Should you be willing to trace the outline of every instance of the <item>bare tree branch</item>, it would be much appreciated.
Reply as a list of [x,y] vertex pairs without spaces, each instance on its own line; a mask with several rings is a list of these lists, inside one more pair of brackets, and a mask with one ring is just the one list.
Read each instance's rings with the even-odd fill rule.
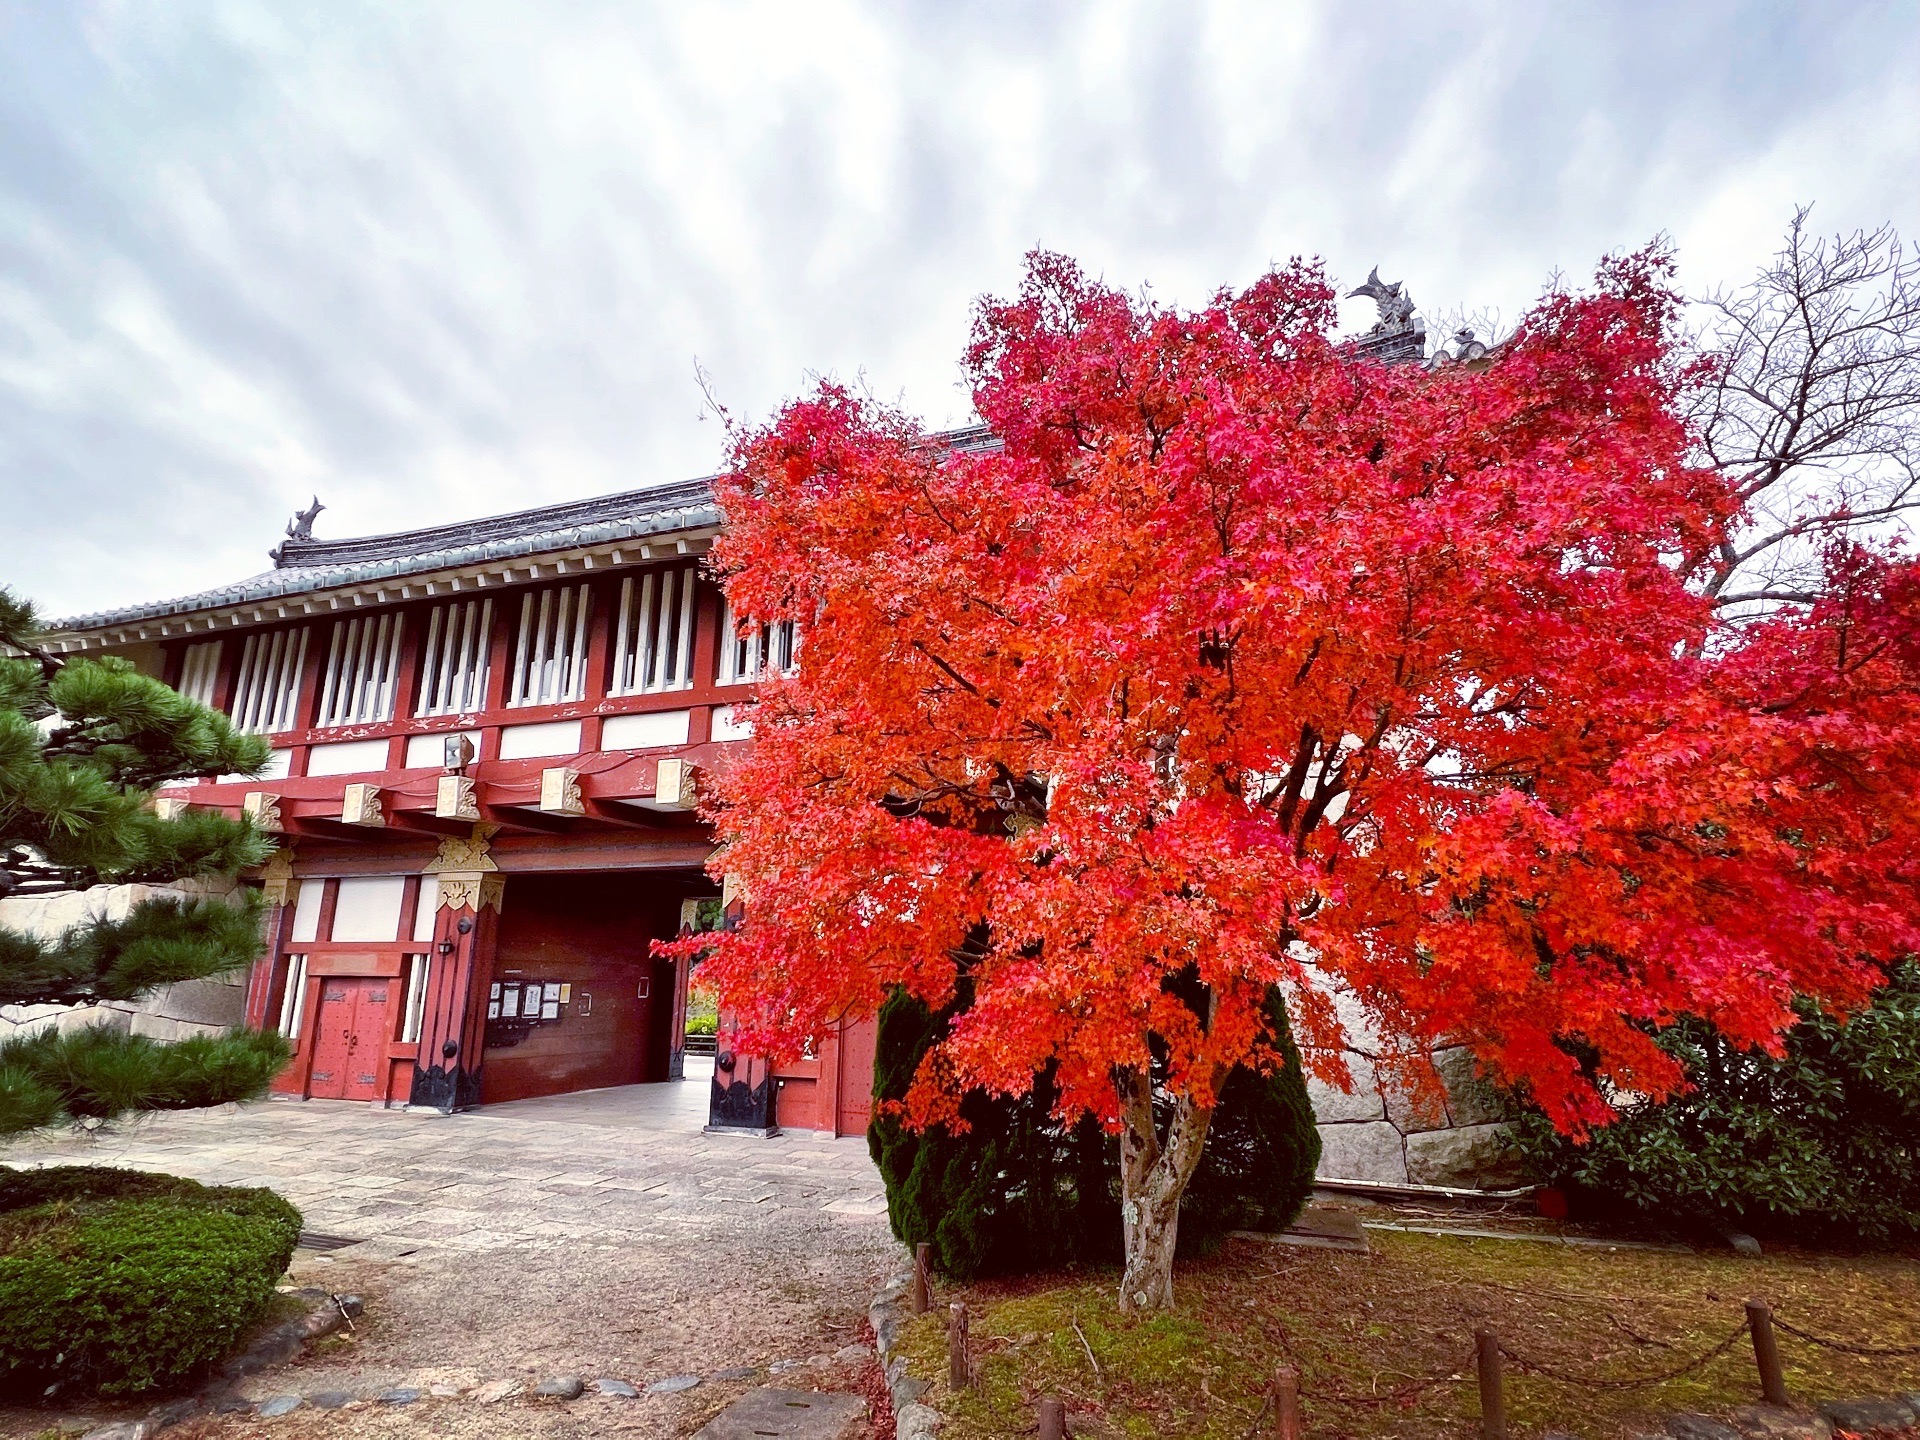
[[1789,225],[1783,248],[1753,282],[1740,290],[1715,292],[1697,303],[1707,318],[1695,346],[1717,362],[1712,380],[1694,393],[1690,416],[1698,431],[1704,461],[1733,478],[1747,509],[1740,525],[1710,560],[1706,590],[1723,610],[1772,606],[1817,592],[1822,547],[1834,536],[1883,535],[1910,526],[1920,509],[1920,262],[1890,226],[1821,238],[1808,230],[1809,207],[1800,207]]

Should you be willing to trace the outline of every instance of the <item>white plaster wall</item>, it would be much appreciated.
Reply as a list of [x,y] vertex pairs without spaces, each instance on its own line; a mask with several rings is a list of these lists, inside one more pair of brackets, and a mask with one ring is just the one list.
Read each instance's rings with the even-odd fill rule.
[[[109,1002],[88,1006],[0,1006],[0,1042],[52,1028],[68,1031],[100,1024],[169,1042],[197,1034],[220,1034],[243,1023],[246,970],[228,976],[164,986],[135,1002]],[[189,882],[169,887],[141,885],[102,886],[82,891],[0,899],[0,928],[50,938],[93,918],[118,919],[138,900],[160,894],[227,895],[237,887],[230,882]]]

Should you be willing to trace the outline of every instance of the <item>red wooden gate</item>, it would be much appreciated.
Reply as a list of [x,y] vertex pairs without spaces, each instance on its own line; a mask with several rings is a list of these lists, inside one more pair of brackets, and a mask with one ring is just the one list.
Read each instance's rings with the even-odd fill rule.
[[308,1091],[313,1098],[333,1098],[371,1101],[378,1097],[388,1031],[388,1003],[391,981],[385,977],[325,976],[320,983],[319,1006],[314,1029],[314,1051]]

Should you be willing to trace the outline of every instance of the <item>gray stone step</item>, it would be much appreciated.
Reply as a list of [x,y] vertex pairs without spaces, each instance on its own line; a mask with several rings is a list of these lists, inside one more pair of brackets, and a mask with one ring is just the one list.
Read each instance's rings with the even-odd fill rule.
[[782,1440],[842,1440],[865,1415],[865,1404],[859,1397],[849,1394],[759,1388],[747,1392],[696,1432],[694,1440],[765,1440],[772,1436]]

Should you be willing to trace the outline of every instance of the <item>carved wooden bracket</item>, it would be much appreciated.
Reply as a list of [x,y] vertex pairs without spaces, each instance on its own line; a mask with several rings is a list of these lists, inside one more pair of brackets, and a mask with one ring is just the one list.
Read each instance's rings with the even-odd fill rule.
[[491,871],[497,870],[498,866],[490,857],[490,840],[499,829],[498,825],[482,823],[473,825],[470,837],[449,836],[440,842],[435,858],[424,867],[423,873],[432,874]]
[[163,821],[179,820],[189,808],[189,803],[185,798],[159,797],[153,801],[153,812]]
[[476,914],[489,906],[499,914],[503,907],[504,875],[488,872],[442,872],[439,876],[439,907],[452,910],[471,910]]
[[688,810],[695,808],[698,767],[693,763],[682,758],[668,757],[657,762],[655,803],[661,808]]
[[438,818],[477,821],[481,818],[476,796],[476,783],[473,779],[459,775],[443,775],[437,780],[435,814]]
[[345,785],[341,821],[349,825],[372,827],[384,827],[387,822],[381,803],[381,791],[379,786],[368,783],[354,783]]
[[269,905],[285,906],[294,902],[298,895],[300,882],[293,874],[293,846],[283,844],[272,854],[261,868],[262,896]]
[[540,810],[545,813],[569,816],[581,816],[586,813],[578,772],[572,768],[559,767],[542,770],[541,775]]
[[283,833],[285,828],[280,811],[280,798],[276,793],[256,791],[246,793],[243,799],[243,813],[252,821],[255,828],[265,833]]

